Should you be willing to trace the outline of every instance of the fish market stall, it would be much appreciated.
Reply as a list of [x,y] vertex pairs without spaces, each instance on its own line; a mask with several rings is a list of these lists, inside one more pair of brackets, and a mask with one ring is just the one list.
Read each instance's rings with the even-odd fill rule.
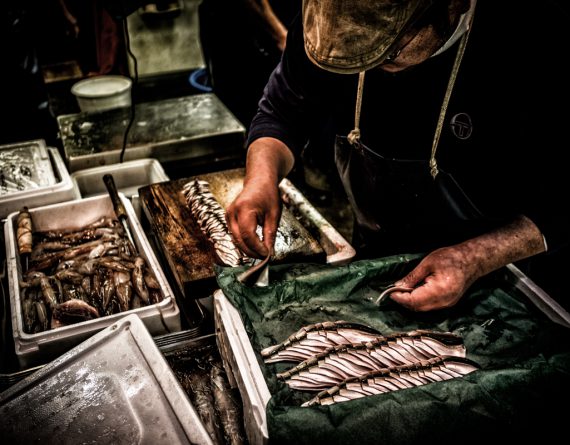
[[[164,249],[155,242],[157,238],[140,205],[139,191],[176,184],[181,186],[178,212],[183,212],[194,226],[192,236],[200,236],[198,218],[191,210],[191,203],[182,192],[182,185],[208,180],[223,206],[240,189],[243,170],[232,170],[169,181],[161,169],[152,167],[152,175],[140,177],[140,186],[124,183],[131,175],[120,176],[125,169],[141,169],[142,159],[77,171],[72,176],[84,197],[70,202],[22,209],[9,215],[5,227],[10,297],[8,303],[12,324],[11,340],[19,369],[13,372],[0,374],[0,409],[18,415],[20,409],[37,410],[35,400],[55,400],[51,405],[64,402],[48,391],[57,391],[62,384],[71,391],[63,396],[73,408],[58,414],[55,409],[29,429],[23,422],[16,426],[8,415],[1,428],[21,440],[65,431],[71,441],[80,429],[96,442],[102,438],[113,438],[120,441],[128,437],[145,437],[148,432],[133,427],[144,422],[147,411],[131,410],[121,416],[121,426],[113,429],[105,412],[91,412],[74,392],[74,388],[84,388],[83,395],[102,401],[116,400],[122,402],[137,392],[138,383],[121,377],[124,369],[139,368],[129,350],[131,340],[120,339],[108,340],[134,314],[166,360],[172,374],[164,378],[178,381],[187,400],[181,406],[193,405],[212,443],[228,443],[230,435],[238,443],[248,443],[245,427],[246,414],[239,389],[223,364],[213,325],[213,316],[202,309],[192,296],[183,298],[163,261]],[[350,261],[355,251],[288,180],[281,184],[288,217],[281,231],[281,257],[314,260],[320,263],[342,264]],[[109,270],[99,277],[103,283],[105,274],[132,274],[136,263],[130,264],[121,251],[124,241],[116,224],[112,202],[107,194],[101,192],[101,176],[112,173],[123,191],[133,190],[129,197],[121,192],[121,200],[128,214],[128,225],[135,242],[135,247],[160,285],[160,298],[140,307],[122,304],[120,294],[97,302],[84,286],[93,290],[93,266]],[[104,359],[96,369],[91,362],[101,348],[107,350],[113,348],[120,353],[115,363]],[[195,255],[215,259],[205,233],[200,246],[204,251],[195,251]],[[181,412],[164,414],[169,422],[177,423]],[[78,412],[78,424],[70,424],[67,416],[72,411]],[[219,264],[212,264],[211,284],[215,290],[215,271]],[[195,303],[198,314],[185,313],[190,303]],[[100,257],[99,249],[119,252]],[[75,363],[84,363],[85,374],[77,371]],[[102,383],[100,390],[88,384],[95,381]],[[155,369],[142,371],[144,375],[157,373]],[[159,378],[158,386],[150,380],[159,393],[162,383]],[[191,262],[186,265],[189,274],[195,264]],[[143,272],[147,286],[152,283]],[[41,383],[49,380],[48,390]],[[94,418],[98,419],[93,426],[88,423]],[[149,343],[138,338],[137,343]]]
[[[539,432],[544,440],[562,433],[564,412],[555,409],[570,397],[570,315],[512,265],[479,281],[455,307],[434,313],[412,313],[379,295],[414,266],[422,256],[405,254],[374,260],[354,260],[355,250],[287,178],[279,185],[284,207],[275,250],[265,281],[252,285],[239,280],[256,262],[236,252],[224,224],[223,209],[240,192],[245,170],[238,168],[169,179],[159,160],[149,157],[77,170],[70,176],[82,199],[17,209],[7,216],[5,228],[11,339],[19,370],[0,376],[0,430],[13,442],[49,441],[53,437],[73,443],[81,436],[94,443],[328,443],[423,443],[479,443],[491,437],[504,441],[523,440]],[[134,244],[134,258],[101,178],[108,173],[115,176]],[[115,284],[115,294],[105,293],[105,282]]]

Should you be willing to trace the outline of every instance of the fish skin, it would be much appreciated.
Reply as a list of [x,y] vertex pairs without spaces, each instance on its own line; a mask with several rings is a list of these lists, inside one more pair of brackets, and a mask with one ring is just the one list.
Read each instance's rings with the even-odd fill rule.
[[224,445],[224,438],[216,422],[215,411],[215,402],[209,380],[209,374],[201,368],[197,367],[192,372],[187,374],[190,391],[192,402],[198,413],[207,432],[215,445]]
[[242,417],[241,409],[232,396],[231,391],[222,363],[219,361],[212,364],[210,372],[210,380],[212,385],[215,405],[217,409],[224,432],[227,444],[234,445],[242,445],[245,443],[244,439],[243,428],[240,420]]

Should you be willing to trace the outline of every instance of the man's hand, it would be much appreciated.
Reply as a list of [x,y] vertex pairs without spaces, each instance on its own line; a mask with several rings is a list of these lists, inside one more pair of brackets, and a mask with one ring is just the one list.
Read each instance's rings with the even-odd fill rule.
[[394,285],[415,288],[410,292],[394,292],[389,295],[394,301],[411,310],[418,311],[426,311],[450,307],[456,304],[469,287],[480,276],[479,267],[473,262],[465,248],[460,245],[438,249],[426,256],[415,269]]
[[[226,218],[229,229],[235,244],[248,256],[252,258],[264,258],[272,251],[281,214],[281,205],[278,187],[273,184],[266,184],[250,181],[234,201],[226,208]],[[258,224],[263,228],[263,241],[261,241],[256,232]]]
[[[294,160],[293,154],[284,143],[276,139],[268,137],[263,137],[254,141],[248,149],[243,190],[237,197],[226,209],[226,219],[229,230],[237,246],[248,256],[252,258],[263,258],[272,253],[281,214],[281,202],[278,184],[289,172],[293,166]],[[262,242],[256,232],[258,225],[262,227],[263,240]]]
[[398,286],[414,288],[412,292],[394,292],[389,295],[394,301],[411,310],[418,311],[426,311],[450,307],[456,304],[472,284],[479,278],[506,265],[540,253],[545,251],[545,245],[541,232],[531,220],[524,216],[520,216],[508,224],[488,233],[453,246],[441,248],[429,254],[406,276],[394,284]]

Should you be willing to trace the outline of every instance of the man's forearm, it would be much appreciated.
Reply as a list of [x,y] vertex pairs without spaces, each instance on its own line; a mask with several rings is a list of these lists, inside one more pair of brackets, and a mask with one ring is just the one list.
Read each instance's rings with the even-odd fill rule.
[[543,237],[539,229],[531,220],[524,216],[520,216],[510,223],[498,229],[475,238],[466,241],[458,245],[470,257],[473,263],[477,268],[476,275],[481,277],[506,265],[546,251]]
[[246,173],[244,182],[244,186],[247,186],[249,182],[254,182],[257,184],[276,185],[292,170],[294,163],[294,156],[287,146],[282,142],[277,139],[269,137],[263,137],[254,141],[250,146],[248,150],[246,164]]

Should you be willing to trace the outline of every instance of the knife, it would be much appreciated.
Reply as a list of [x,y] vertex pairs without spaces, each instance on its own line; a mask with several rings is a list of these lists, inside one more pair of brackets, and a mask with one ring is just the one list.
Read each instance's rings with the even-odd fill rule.
[[127,221],[128,217],[126,210],[121,200],[116,187],[113,176],[110,174],[106,174],[103,176],[103,180],[106,186],[114,208],[115,213],[123,228],[131,245],[132,252],[136,254],[137,250]]

